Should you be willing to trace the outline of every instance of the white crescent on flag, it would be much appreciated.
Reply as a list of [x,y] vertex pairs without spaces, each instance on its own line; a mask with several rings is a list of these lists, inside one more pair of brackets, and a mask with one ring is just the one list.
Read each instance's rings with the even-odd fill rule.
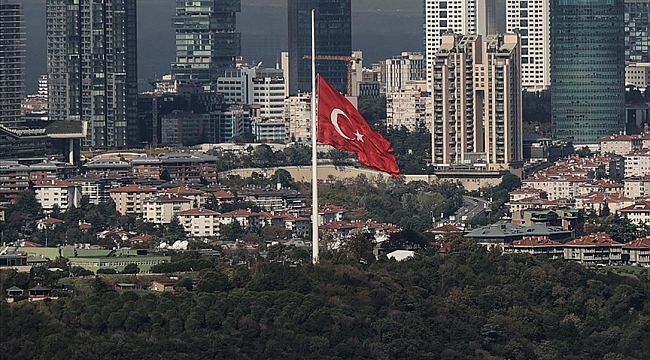
[[347,118],[349,122],[350,120],[346,113],[341,110],[341,109],[336,108],[332,110],[330,117],[332,123],[338,133],[344,138],[348,140],[352,140],[352,138],[348,137],[341,129],[338,123],[338,115],[342,115]]

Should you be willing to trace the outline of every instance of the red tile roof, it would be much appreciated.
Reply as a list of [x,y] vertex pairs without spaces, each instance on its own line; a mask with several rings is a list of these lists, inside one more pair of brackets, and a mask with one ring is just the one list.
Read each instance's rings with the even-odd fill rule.
[[232,199],[237,197],[232,193],[228,191],[220,190],[212,193],[217,199]]
[[171,188],[160,191],[160,194],[172,194],[180,196],[185,195],[202,195],[205,193],[202,191],[198,190],[187,187],[178,187],[174,188]]
[[642,201],[644,202],[640,202],[633,205],[631,205],[620,210],[620,212],[624,213],[633,212],[650,212],[650,202],[646,201]]
[[238,210],[231,211],[226,213],[223,213],[222,216],[227,217],[242,217],[259,216],[259,214],[250,212],[250,211],[242,209],[238,209]]
[[519,247],[529,247],[533,246],[535,247],[554,246],[558,246],[562,245],[560,242],[549,240],[547,236],[528,236],[521,239],[522,240],[517,240],[512,242],[512,246]]
[[622,244],[612,239],[609,234],[602,232],[590,234],[574,240],[569,242],[564,245],[568,246],[603,246],[622,245]]
[[52,179],[48,180],[44,180],[39,182],[34,185],[35,188],[55,188],[72,187],[76,187],[80,186],[80,185],[67,181],[59,179]]
[[447,224],[429,230],[429,232],[460,232],[463,230],[453,225]]
[[178,212],[177,215],[182,216],[194,216],[201,215],[205,216],[218,215],[219,213],[215,211],[209,209],[203,208],[198,208],[194,209],[191,209],[183,211]]
[[64,223],[64,221],[56,218],[51,217],[47,217],[49,218],[41,219],[39,222],[43,224],[47,224],[50,225]]
[[127,185],[129,186],[125,186],[112,189],[108,192],[113,193],[154,193],[158,190],[152,187],[149,187],[138,185]]
[[644,237],[646,238],[637,239],[628,243],[624,245],[624,247],[629,248],[650,248],[650,237]]

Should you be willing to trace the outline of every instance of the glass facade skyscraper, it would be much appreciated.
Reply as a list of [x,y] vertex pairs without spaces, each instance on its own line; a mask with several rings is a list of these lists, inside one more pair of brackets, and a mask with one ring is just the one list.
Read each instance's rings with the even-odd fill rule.
[[211,91],[216,89],[217,78],[221,76],[226,69],[234,67],[236,59],[241,55],[241,34],[236,31],[236,13],[241,11],[241,0],[196,0],[192,1],[176,0],[176,15],[173,19],[173,26],[176,38],[176,60],[172,65],[171,73],[174,79],[182,84],[191,83],[202,85],[206,91]]
[[137,143],[138,134],[137,113],[137,27],[136,0],[46,0],[47,28],[47,59],[49,115],[51,121],[86,121],[88,126],[88,135],[81,145],[90,149],[105,149],[124,148]]
[[625,112],[624,4],[623,0],[551,0],[551,101],[554,138],[572,140],[577,143],[593,143],[603,136],[624,130]]
[[625,0],[625,58],[626,62],[650,62],[650,0]]
[[12,128],[22,124],[21,106],[24,90],[25,52],[25,43],[24,20],[20,3],[6,0],[0,0],[0,124]]
[[[289,93],[293,95],[299,92],[311,92],[311,60],[304,59],[304,55],[311,55],[311,10],[316,9],[316,56],[337,56],[350,57],[352,53],[351,8],[351,0],[288,0],[288,33],[289,55]],[[345,61],[337,60],[316,60],[316,72],[321,75],[341,93],[347,93],[348,71],[348,66]]]

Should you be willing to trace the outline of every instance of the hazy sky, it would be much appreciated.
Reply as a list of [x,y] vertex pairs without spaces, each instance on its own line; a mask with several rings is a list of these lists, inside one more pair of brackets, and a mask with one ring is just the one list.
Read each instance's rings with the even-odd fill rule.
[[[353,0],[353,48],[364,50],[364,63],[368,65],[372,62],[398,54],[402,51],[422,51],[423,46],[422,23],[423,25],[422,0]],[[245,61],[262,61],[268,66],[273,66],[278,52],[287,49],[286,0],[242,0],[242,11],[238,16],[238,29],[242,34],[242,51]],[[147,84],[148,80],[169,73],[170,64],[174,59],[174,35],[171,26],[171,17],[174,13],[175,0],[138,0],[138,40],[139,76],[142,84]],[[27,38],[27,71],[26,86],[28,94],[36,91],[38,75],[46,72],[45,0],[20,0],[24,4]]]

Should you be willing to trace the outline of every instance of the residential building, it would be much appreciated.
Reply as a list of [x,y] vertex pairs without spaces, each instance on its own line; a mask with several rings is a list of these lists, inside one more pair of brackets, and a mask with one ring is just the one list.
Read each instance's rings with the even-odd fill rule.
[[210,0],[182,1],[178,0],[176,4],[176,14],[173,18],[173,27],[176,34],[176,58],[171,67],[172,78],[180,84],[194,83],[200,85],[207,91],[215,91],[218,77],[222,76],[226,69],[235,67],[235,61],[241,54],[241,34],[236,31],[236,13],[241,12],[241,0]]
[[87,2],[64,0],[47,0],[47,54],[49,117],[50,121],[83,121],[87,123],[87,135],[83,143],[84,148],[95,149],[124,148],[138,143],[137,103],[138,95],[137,80],[137,31],[136,0],[105,0],[99,4]]
[[435,63],[433,69],[433,120],[432,143],[432,164],[452,164],[485,163],[488,170],[502,170],[520,166],[523,161],[522,106],[521,97],[519,38],[517,34],[487,36],[485,43],[480,35],[468,35],[444,34],[441,38],[441,44],[435,58]]
[[178,196],[186,198],[191,200],[191,204],[193,208],[203,207],[206,199],[206,195],[203,191],[194,189],[186,186],[184,187],[177,187],[164,189],[159,191],[159,195],[163,195]]
[[15,161],[0,160],[0,203],[13,203],[20,193],[28,190],[30,185],[29,180],[29,174],[30,170],[28,166],[23,165]]
[[69,180],[80,185],[82,196],[86,198],[90,204],[97,204],[105,202],[111,199],[109,190],[132,184],[134,179],[133,177],[129,176],[103,177],[86,175],[70,178]]
[[48,213],[52,211],[55,207],[62,211],[66,210],[73,207],[79,207],[81,204],[81,186],[77,184],[68,181],[56,179],[50,179],[34,185],[35,195],[44,212]]
[[10,128],[15,128],[23,123],[21,111],[21,105],[24,95],[25,71],[25,62],[26,52],[24,16],[20,1],[8,0],[0,0],[0,70],[0,105],[0,124]]
[[142,215],[145,220],[151,223],[158,224],[169,224],[174,216],[183,211],[192,209],[193,205],[192,200],[182,196],[167,194],[151,197],[144,201],[144,212]]
[[[425,52],[427,64],[427,69],[433,68],[443,35],[448,33],[475,34],[486,36],[506,32],[505,15],[505,0],[487,0],[483,2],[455,0],[448,1],[432,0],[424,0],[425,20],[424,26],[425,38]],[[429,92],[431,91],[433,82],[432,73],[427,74]]]
[[534,255],[541,255],[553,260],[559,259],[563,259],[564,255],[564,246],[558,241],[549,240],[547,236],[527,236],[520,240],[516,240],[509,244],[505,245],[503,249],[504,253],[520,253]]
[[639,266],[650,267],[650,237],[646,237],[644,238],[638,239],[623,245],[622,251],[623,261],[630,265],[635,265]]
[[539,91],[547,89],[551,85],[550,68],[550,26],[549,22],[550,2],[546,0],[529,0],[525,1],[515,0],[506,0],[506,33],[519,33],[521,46],[521,73],[522,89],[529,91]]
[[625,120],[625,61],[624,0],[551,0],[550,6],[551,90],[552,121],[554,137],[560,140],[570,140],[576,143],[595,143],[601,137],[622,131]]
[[330,57],[330,59],[316,59],[316,72],[322,76],[335,88],[342,93],[347,93],[348,83],[348,63],[351,59],[352,49],[352,11],[351,0],[288,0],[288,39],[289,61],[289,95],[295,95],[301,92],[311,92],[311,61],[304,56],[311,56],[311,10],[315,10],[316,27],[315,52],[319,57]]
[[621,134],[617,135],[610,135],[599,138],[600,148],[600,152],[604,154],[606,153],[610,153],[623,156],[628,154],[634,151],[639,150],[643,147],[643,141],[641,137],[636,135],[626,135]]
[[643,226],[650,223],[650,201],[642,201],[629,206],[624,208],[620,210],[621,215],[625,217],[634,223],[638,225]]
[[425,86],[419,90],[426,91],[426,86],[427,70],[425,57],[422,53],[416,52],[403,52],[398,56],[381,61],[380,89],[382,93],[390,93],[397,92],[413,87],[414,83],[423,82]]
[[289,97],[285,99],[285,108],[284,119],[287,126],[289,142],[297,142],[310,143],[311,139],[311,94],[307,93],[303,93]]
[[625,177],[645,176],[650,173],[650,149],[644,149],[635,151],[629,153],[624,156],[625,166]]
[[204,238],[206,237],[219,236],[220,226],[220,213],[204,208],[198,208],[196,209],[191,209],[179,212],[177,215],[181,224],[184,228],[188,236]]
[[300,217],[296,217],[291,215],[285,215],[283,218],[286,229],[291,231],[295,236],[300,237],[304,237],[308,236],[311,232],[311,220],[307,218]]
[[157,194],[157,189],[139,185],[129,185],[112,189],[109,191],[111,199],[115,202],[117,212],[123,215],[141,215],[145,213],[145,202],[148,198]]
[[650,63],[632,63],[626,64],[625,71],[625,86],[633,86],[641,91],[645,91],[650,83]]
[[48,100],[48,75],[46,74],[41,74],[38,80],[38,88],[36,97],[42,99],[46,101]]
[[414,89],[412,90],[402,90],[386,92],[386,126],[399,129],[403,126],[412,131],[420,127],[426,127],[430,132],[431,128],[432,102],[430,93]]
[[130,163],[119,158],[115,158],[95,157],[83,165],[83,168],[86,176],[97,177],[103,178],[104,177],[128,177],[131,173],[131,167]]
[[133,174],[139,177],[154,179],[165,179],[163,180],[185,183],[199,183],[204,182],[210,184],[217,182],[217,158],[208,155],[181,153],[166,153],[156,157],[142,157],[136,158],[131,161]]
[[617,264],[622,262],[622,250],[623,244],[611,239],[610,234],[600,232],[598,233],[590,234],[571,241],[564,244],[564,260],[572,260],[591,265],[604,264]]
[[571,231],[558,226],[548,226],[541,224],[537,224],[529,227],[508,223],[498,223],[474,229],[463,236],[466,238],[473,239],[480,244],[491,248],[495,246],[499,246],[503,247],[517,240],[521,240],[525,237],[530,236],[543,236],[553,241],[562,241],[572,236]]
[[643,176],[634,176],[624,179],[624,195],[629,198],[635,199],[642,198],[646,198],[650,197],[650,174]]
[[254,230],[260,230],[261,226],[260,213],[252,213],[251,211],[241,209],[229,212],[221,213],[219,222],[223,225],[231,224],[236,221],[244,228]]
[[624,12],[625,28],[625,62],[650,62],[650,56],[648,52],[650,48],[650,1],[646,0],[624,0],[625,14]]

